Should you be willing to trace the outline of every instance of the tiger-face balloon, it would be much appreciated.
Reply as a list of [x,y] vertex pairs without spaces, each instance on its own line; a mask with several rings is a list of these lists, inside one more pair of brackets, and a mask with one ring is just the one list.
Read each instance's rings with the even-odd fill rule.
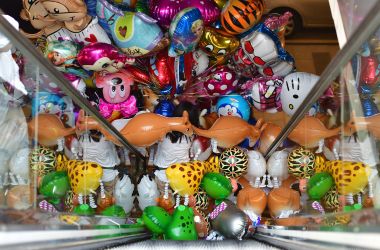
[[221,23],[225,31],[231,35],[235,35],[240,34],[248,30],[254,26],[260,20],[264,10],[264,4],[263,0],[230,0],[224,7],[221,13]]

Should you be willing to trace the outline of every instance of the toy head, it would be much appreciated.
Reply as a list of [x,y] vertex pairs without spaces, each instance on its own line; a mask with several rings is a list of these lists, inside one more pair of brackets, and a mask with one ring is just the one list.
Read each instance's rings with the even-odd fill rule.
[[119,103],[123,102],[127,100],[130,94],[130,87],[134,82],[132,77],[127,71],[121,71],[116,73],[112,73],[102,76],[96,76],[96,88],[103,88],[103,96],[106,101],[110,103]]
[[34,28],[39,30],[51,25],[57,21],[49,17],[49,13],[48,12],[43,5],[40,0],[23,0],[23,8],[20,13],[20,17],[25,21],[29,21]]
[[41,0],[42,3],[48,12],[50,16],[56,20],[64,22],[68,22],[81,20],[83,18],[87,15],[87,9],[86,5],[83,0]]

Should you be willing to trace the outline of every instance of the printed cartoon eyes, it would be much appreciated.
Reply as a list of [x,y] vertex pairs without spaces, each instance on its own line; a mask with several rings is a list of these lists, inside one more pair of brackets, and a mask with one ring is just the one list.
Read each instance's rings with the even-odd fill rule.
[[205,48],[208,52],[212,52],[214,48],[213,45],[210,44],[205,47]]
[[111,81],[113,85],[118,85],[122,83],[122,79],[118,77],[114,78],[111,80]]
[[218,51],[218,55],[225,55],[226,54],[226,50],[224,49],[222,49]]
[[54,8],[53,10],[55,14],[59,14],[60,12],[61,11],[57,8]]
[[120,97],[124,97],[126,93],[125,88],[124,84],[123,86],[122,84],[120,87],[119,95]]
[[103,70],[105,68],[107,68],[111,65],[108,63],[104,63],[102,66]]
[[116,96],[116,86],[113,86],[110,88],[109,95],[112,99],[113,98]]

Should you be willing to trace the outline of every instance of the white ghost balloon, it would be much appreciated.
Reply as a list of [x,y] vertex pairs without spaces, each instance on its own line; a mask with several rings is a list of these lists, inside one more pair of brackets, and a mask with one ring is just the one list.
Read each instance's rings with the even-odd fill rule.
[[146,175],[144,175],[140,181],[137,187],[138,195],[137,199],[138,199],[140,209],[143,210],[148,206],[153,206],[157,205],[157,198],[159,198],[159,191],[156,183],[150,176]]
[[29,148],[23,148],[19,150],[11,157],[11,158],[9,162],[10,177],[13,185],[23,185],[28,184],[29,176],[29,152],[30,152]]
[[[272,176],[274,188],[278,188],[281,185],[281,181],[287,178],[288,178],[288,156],[289,152],[283,150],[281,151],[277,151],[272,154],[267,163],[267,165],[268,177]],[[269,183],[268,186],[269,188]]]
[[118,205],[122,206],[127,214],[132,210],[133,206],[133,202],[135,197],[132,195],[134,190],[134,186],[131,181],[129,177],[130,176],[125,175],[120,179],[118,179],[115,185],[115,194],[116,205]]
[[[248,162],[247,173],[245,176],[252,186],[255,187],[263,186],[265,182],[266,164],[265,158],[263,156],[259,151],[250,150],[247,152],[248,158]],[[264,177],[263,180],[262,184],[260,186],[260,181],[261,177]]]
[[283,111],[287,114],[291,116],[295,113],[319,79],[319,76],[310,73],[302,72],[296,72],[290,74],[285,77],[283,83],[280,95],[282,106]]

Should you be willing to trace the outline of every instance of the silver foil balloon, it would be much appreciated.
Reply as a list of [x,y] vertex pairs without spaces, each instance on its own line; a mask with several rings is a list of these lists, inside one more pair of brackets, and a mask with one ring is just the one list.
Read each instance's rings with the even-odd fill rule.
[[237,208],[235,204],[227,200],[223,201],[227,204],[227,208],[223,211],[219,213],[217,217],[211,221],[212,228],[216,231],[223,235],[226,239],[236,239],[241,240],[245,234],[248,226],[248,218],[243,211]]

